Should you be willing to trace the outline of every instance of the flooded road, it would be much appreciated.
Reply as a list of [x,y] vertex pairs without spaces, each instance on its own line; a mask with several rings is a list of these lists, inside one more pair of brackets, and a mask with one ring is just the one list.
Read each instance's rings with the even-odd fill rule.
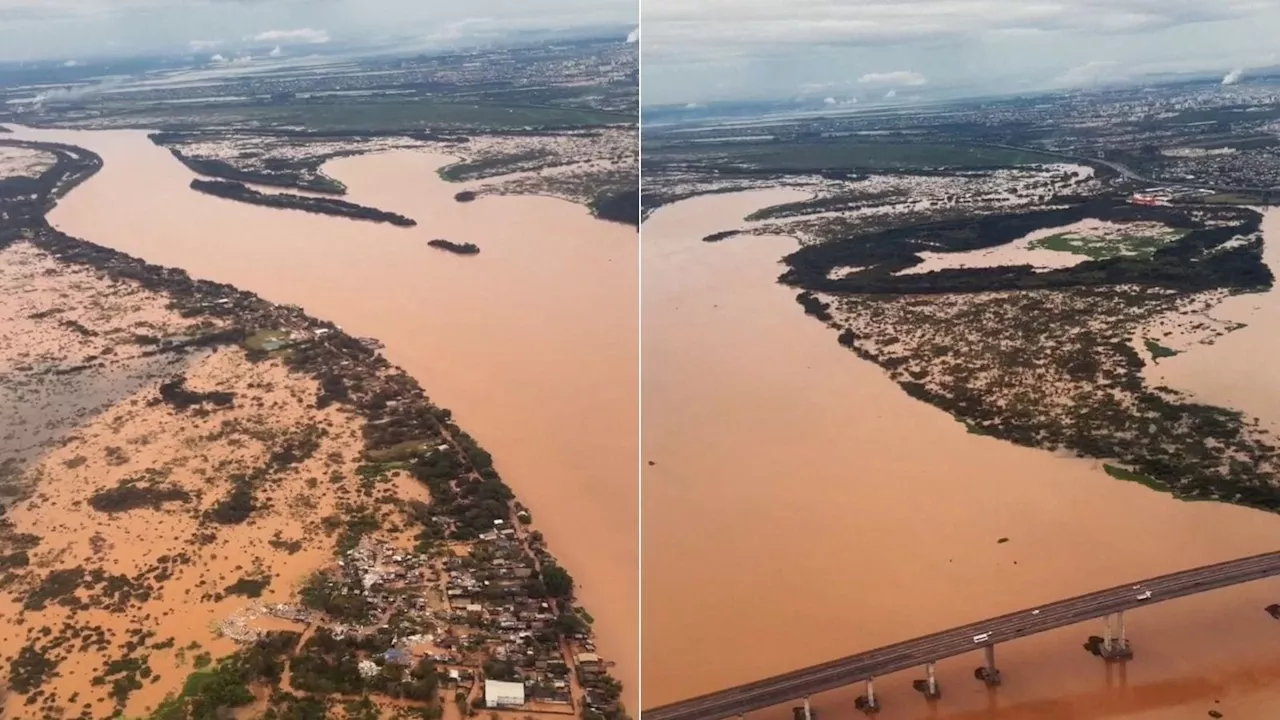
[[[1280,548],[1280,518],[1260,512],[1210,503],[1188,503],[1106,476],[1097,462],[1065,458],[970,434],[946,413],[911,399],[879,370],[838,345],[835,333],[803,314],[793,290],[776,284],[780,257],[796,245],[789,238],[741,236],[717,243],[700,242],[709,233],[741,226],[741,218],[761,207],[804,198],[792,190],[703,196],[658,210],[643,227],[643,561],[644,706],[651,707],[1018,609],[1179,569]],[[993,693],[972,677],[981,653],[939,663],[943,700],[930,705],[910,686],[924,671],[889,676],[876,684],[885,719],[1189,718],[1217,709],[1227,717],[1264,717],[1280,708],[1280,626],[1262,608],[1280,600],[1280,580],[1268,580],[1153,606],[1125,617],[1136,659],[1112,668],[1081,648],[1088,636],[1101,634],[1102,622],[1066,628],[998,647],[997,659],[1005,684]],[[815,697],[815,707],[830,717],[849,717],[857,689]],[[758,715],[773,720],[791,717],[785,706]]]
[[[353,335],[374,337],[385,343],[384,355],[409,373],[496,457],[498,470],[532,512],[551,549],[577,580],[579,600],[594,614],[601,654],[619,663],[614,672],[627,687],[626,704],[637,706],[637,398],[637,264],[635,228],[596,220],[581,206],[545,197],[494,197],[458,204],[452,197],[461,187],[440,181],[435,171],[451,159],[420,152],[404,151],[337,159],[325,171],[348,185],[350,201],[408,215],[420,223],[409,229],[226,201],[195,192],[187,186],[194,175],[139,131],[82,132],[21,130],[16,137],[72,143],[101,154],[105,168],[59,203],[49,219],[65,232],[160,264],[182,268],[196,277],[229,283],[278,303],[298,304],[312,315],[340,324]],[[435,238],[479,245],[482,254],[464,258],[427,246]]]

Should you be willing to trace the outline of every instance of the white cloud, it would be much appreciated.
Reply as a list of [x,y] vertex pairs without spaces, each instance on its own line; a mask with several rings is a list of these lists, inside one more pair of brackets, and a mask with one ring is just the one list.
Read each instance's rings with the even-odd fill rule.
[[858,83],[877,86],[923,86],[928,82],[926,77],[918,72],[910,71],[895,71],[879,73],[867,73],[858,78]]
[[1223,79],[1221,83],[1223,85],[1233,85],[1239,83],[1243,77],[1245,71],[1241,68],[1236,68],[1227,74]]
[[640,41],[641,33],[641,29],[637,27],[627,34],[626,41],[629,44],[635,44]]
[[71,59],[63,63],[63,67],[75,67],[79,65],[78,61]]
[[1085,87],[1118,80],[1125,77],[1118,62],[1110,60],[1094,60],[1067,70],[1054,81],[1054,85],[1070,88]]
[[223,63],[227,62],[226,58],[221,54],[216,54],[210,57],[210,62],[215,63]]
[[891,88],[884,96],[885,99],[892,99],[897,97],[897,90]]
[[200,52],[210,50],[218,47],[222,45],[224,41],[220,40],[192,40],[188,42],[188,48],[193,52]]
[[[866,71],[877,96],[889,89],[927,88],[928,97],[977,92],[1044,89],[1060,76],[1099,57],[1115,61],[1126,68],[1176,62],[1221,74],[1234,67],[1255,67],[1250,58],[1273,51],[1280,31],[1280,0],[856,0],[643,0],[646,102],[656,103],[711,99],[785,97],[801,84],[841,80],[838,68],[855,68],[852,83]],[[927,83],[903,74],[895,82],[886,77],[894,67],[920,75]],[[1087,80],[1101,68],[1072,73],[1068,80]],[[817,90],[817,98],[834,93]]]
[[282,49],[278,44],[268,53],[268,57],[279,57],[283,55]]
[[259,33],[251,38],[255,41],[260,42],[294,43],[321,44],[330,42],[330,36],[327,30],[307,28],[286,30],[271,30]]
[[[297,28],[317,29],[306,35],[271,37],[256,41],[268,49],[280,43],[286,50],[294,44],[320,40],[325,29],[335,42],[421,41],[439,27],[473,18],[493,18],[478,29],[484,36],[477,40],[502,39],[522,30],[574,31],[607,27],[621,37],[638,24],[638,0],[468,0],[454,4],[432,0],[0,0],[0,60],[44,59],[184,51],[202,54],[218,51],[228,55],[227,49],[264,32],[295,33]],[[214,47],[217,38],[225,38],[228,43]],[[195,48],[188,45],[193,36],[198,40]]]
[[839,102],[833,97],[828,97],[824,98],[823,103],[829,105],[834,105]]

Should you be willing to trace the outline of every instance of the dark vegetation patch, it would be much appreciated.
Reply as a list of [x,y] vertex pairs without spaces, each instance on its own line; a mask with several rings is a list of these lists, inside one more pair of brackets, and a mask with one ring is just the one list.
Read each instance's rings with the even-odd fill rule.
[[218,391],[204,392],[193,391],[186,388],[186,377],[178,375],[160,385],[159,392],[160,400],[181,411],[192,407],[210,404],[216,407],[230,407],[234,402],[235,394],[231,392]]
[[265,577],[251,578],[243,577],[224,589],[224,593],[228,595],[240,595],[245,597],[256,598],[260,597],[266,588],[270,585],[271,577]]
[[1148,351],[1153,360],[1159,360],[1175,356],[1180,353],[1176,350],[1166,347],[1151,339],[1146,339],[1143,344]]
[[51,570],[37,586],[27,593],[23,603],[23,610],[34,611],[43,610],[50,602],[69,607],[74,607],[80,604],[75,592],[80,588],[87,572],[83,567]]
[[532,165],[536,167],[549,158],[549,154],[544,151],[533,150],[531,151],[502,156],[493,156],[455,163],[440,169],[439,174],[442,179],[451,182],[462,182],[485,179],[518,172],[526,169]]
[[740,234],[740,231],[736,230],[729,230],[727,231],[721,231],[710,234],[701,239],[705,242],[718,242]]
[[625,224],[638,227],[640,222],[640,200],[638,188],[619,191],[605,192],[594,197],[589,205],[591,212],[599,219]]
[[[789,267],[780,281],[816,292],[872,294],[956,293],[1126,285],[1164,288],[1185,293],[1214,289],[1256,290],[1269,288],[1275,278],[1262,259],[1260,237],[1223,251],[1216,249],[1235,238],[1255,235],[1261,229],[1261,215],[1250,209],[1232,208],[1213,211],[1212,217],[1225,224],[1213,227],[1182,209],[1136,206],[1108,198],[1059,208],[899,227],[805,247],[783,258]],[[1071,267],[1037,272],[1030,266],[948,269],[908,275],[896,275],[923,262],[917,252],[964,252],[1002,246],[1037,230],[1068,225],[1092,218],[1114,222],[1155,221],[1189,232],[1155,251],[1150,258],[1120,257],[1086,261]],[[864,269],[833,278],[831,271],[844,266]]]
[[353,219],[387,223],[402,227],[411,227],[417,224],[415,220],[399,214],[381,210],[334,198],[319,198],[288,193],[269,194],[260,192],[240,183],[223,180],[210,180],[192,179],[190,186],[194,190],[225,199],[274,208],[289,209]]
[[433,663],[425,658],[420,660],[411,668],[389,663],[383,666],[380,673],[370,678],[362,678],[357,667],[360,660],[377,658],[393,647],[394,636],[388,632],[374,633],[357,637],[350,634],[338,640],[327,628],[318,628],[291,661],[291,683],[296,689],[323,695],[331,694],[352,695],[374,692],[397,698],[429,702],[434,700],[439,686],[439,676]]
[[145,508],[160,510],[165,503],[174,502],[186,503],[192,500],[191,494],[180,488],[169,485],[153,474],[144,474],[123,479],[115,487],[100,491],[91,496],[88,503],[96,511],[109,513],[124,512],[136,509]]
[[[195,173],[228,181],[300,189],[314,192],[341,195],[347,190],[340,182],[324,176],[308,164],[296,164],[275,168],[270,171],[256,171],[239,168],[223,160],[212,158],[198,158],[187,155],[177,148],[169,147],[171,154]],[[166,133],[154,133],[148,137],[157,145],[166,146],[171,143],[183,139],[183,135]]]
[[427,242],[429,246],[448,251],[455,254],[468,255],[478,254],[480,251],[480,247],[472,243],[458,243],[444,239],[434,239]]
[[464,203],[467,202],[471,202],[477,199],[477,193],[473,191],[462,191],[455,194],[454,198],[456,202]]
[[255,500],[255,488],[266,475],[259,469],[251,474],[239,473],[231,476],[232,486],[227,495],[216,503],[208,512],[209,519],[216,523],[225,525],[238,524],[247,520],[257,507]]
[[7,681],[9,688],[21,694],[29,694],[41,687],[46,680],[55,673],[61,660],[53,656],[48,647],[39,647],[33,642],[20,648],[9,664],[9,671]]

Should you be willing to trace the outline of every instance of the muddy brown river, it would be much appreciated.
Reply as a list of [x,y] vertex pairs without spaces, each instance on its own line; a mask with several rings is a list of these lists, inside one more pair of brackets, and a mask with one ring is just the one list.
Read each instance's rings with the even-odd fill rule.
[[[644,707],[651,707],[1068,596],[1212,562],[1280,548],[1280,517],[1229,505],[1185,502],[1107,476],[1097,462],[1067,458],[970,434],[946,413],[911,399],[874,366],[837,345],[835,333],[803,314],[792,290],[776,284],[780,257],[796,245],[786,237],[737,237],[710,245],[699,238],[732,227],[754,209],[805,197],[783,190],[699,197],[658,210],[642,227],[642,351],[644,455],[642,591]],[[1081,647],[1089,635],[1101,635],[1102,621],[1060,629],[996,648],[1005,683],[993,692],[972,677],[981,653],[938,663],[943,698],[932,705],[910,686],[924,671],[889,676],[876,683],[884,720],[919,719],[1198,718],[1215,709],[1228,718],[1260,718],[1280,715],[1280,626],[1262,608],[1280,600],[1280,580],[1271,579],[1153,606],[1125,616],[1136,659],[1111,668]],[[1280,300],[1272,293],[1237,299],[1253,313],[1257,330],[1206,349],[1252,371],[1235,384],[1216,379],[1215,363],[1193,361],[1200,348],[1186,353],[1179,388],[1220,398],[1277,387],[1265,361],[1279,336]],[[857,689],[814,697],[815,707],[826,717],[850,717]],[[1262,397],[1249,410],[1280,415],[1280,405]],[[786,706],[757,714],[771,720],[791,717]],[[1278,237],[1280,213],[1268,217],[1268,236]]]
[[[100,153],[105,168],[59,203],[50,222],[69,234],[204,278],[232,284],[275,302],[294,304],[359,336],[371,336],[385,343],[384,356],[413,375],[438,403],[453,410],[458,422],[494,454],[499,471],[530,510],[553,552],[577,580],[579,600],[593,613],[601,654],[618,663],[613,672],[625,684],[628,707],[638,707],[637,470],[637,248],[635,228],[594,219],[582,206],[547,197],[485,197],[468,204],[452,200],[460,186],[441,181],[435,171],[452,159],[422,152],[400,151],[341,159],[328,164],[325,171],[348,185],[350,201],[408,215],[420,223],[411,229],[248,205],[207,196],[189,189],[192,173],[138,131],[71,132],[22,129],[15,137],[66,142]],[[434,237],[478,244],[478,256],[457,256],[426,245]]]

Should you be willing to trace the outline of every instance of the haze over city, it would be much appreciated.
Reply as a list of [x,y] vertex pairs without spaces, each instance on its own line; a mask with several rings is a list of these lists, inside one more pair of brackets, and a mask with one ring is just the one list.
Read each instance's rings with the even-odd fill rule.
[[0,0],[0,61],[61,59],[73,63],[87,57],[136,55],[150,53],[227,53],[250,47],[278,50],[277,55],[342,43],[417,42],[425,46],[445,46],[493,40],[514,32],[555,30],[564,32],[604,26],[634,27],[638,18],[636,3],[630,0],[550,0],[534,4],[513,0],[479,0],[457,4],[403,0]]
[[646,105],[797,97],[823,99],[834,105],[1049,89],[1094,87],[1155,74],[1196,72],[1247,75],[1249,70],[1277,64],[1273,39],[1280,26],[1280,4],[1272,0],[890,0],[852,3],[830,0],[779,3],[766,0],[738,0],[732,3],[691,3],[684,0],[647,0],[645,6],[644,101]]

